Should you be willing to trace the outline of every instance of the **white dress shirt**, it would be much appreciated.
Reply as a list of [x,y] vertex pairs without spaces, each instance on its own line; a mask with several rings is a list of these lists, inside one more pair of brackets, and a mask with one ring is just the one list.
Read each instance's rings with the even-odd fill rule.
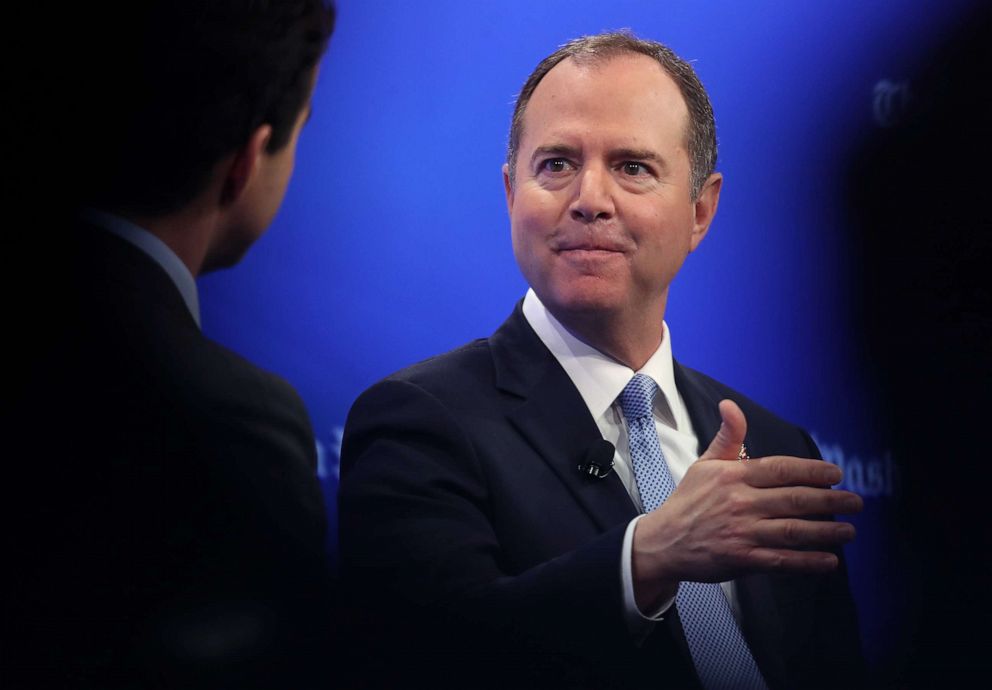
[[[616,447],[614,469],[638,510],[644,512],[630,458],[626,422],[616,398],[637,372],[653,378],[660,390],[654,401],[653,416],[664,456],[676,486],[698,456],[698,441],[684,402],[675,384],[670,332],[664,321],[661,344],[641,369],[636,372],[575,337],[551,314],[532,290],[528,290],[523,303],[523,314],[540,339],[561,365],[577,389],[604,438]],[[621,556],[620,571],[624,594],[624,616],[632,636],[639,643],[650,631],[653,623],[661,620],[674,601],[668,601],[658,610],[647,616],[637,608],[634,597],[632,571],[632,543],[635,525],[643,515],[631,521],[627,527]],[[736,616],[738,612],[732,583],[721,583]]]

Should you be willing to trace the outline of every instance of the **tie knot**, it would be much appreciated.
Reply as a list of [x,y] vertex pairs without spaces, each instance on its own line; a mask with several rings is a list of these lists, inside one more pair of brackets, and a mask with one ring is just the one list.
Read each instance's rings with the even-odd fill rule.
[[622,391],[618,399],[625,418],[629,423],[652,414],[653,400],[659,389],[654,380],[643,374],[636,374]]

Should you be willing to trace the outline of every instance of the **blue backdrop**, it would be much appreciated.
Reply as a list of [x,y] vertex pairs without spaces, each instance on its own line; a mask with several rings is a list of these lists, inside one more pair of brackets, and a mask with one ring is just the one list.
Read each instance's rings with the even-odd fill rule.
[[714,103],[720,148],[718,167],[725,177],[720,209],[708,238],[687,263],[673,286],[667,315],[678,360],[708,373],[811,431],[828,458],[845,466],[845,485],[866,497],[866,511],[855,520],[860,536],[847,552],[869,660],[878,668],[890,662],[899,649],[900,563],[890,557],[891,500],[898,487],[898,458],[892,458],[877,428],[860,343],[848,314],[858,297],[847,288],[844,168],[858,134],[888,124],[910,92],[913,66],[969,3],[964,0],[835,0],[831,2],[530,0],[403,2],[339,2],[339,21],[318,81],[313,115],[300,140],[295,177],[272,229],[237,268],[200,279],[206,333],[291,381],[307,403],[318,438],[334,551],[336,473],[341,429],[351,402],[368,385],[398,368],[494,331],[526,289],[512,256],[500,171],[514,95],[537,62],[561,43],[578,35],[625,27],[669,45],[694,64]]

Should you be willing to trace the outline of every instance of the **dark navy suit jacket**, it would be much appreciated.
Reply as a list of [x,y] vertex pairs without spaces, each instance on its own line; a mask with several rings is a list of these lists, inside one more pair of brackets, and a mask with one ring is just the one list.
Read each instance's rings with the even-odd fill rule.
[[27,449],[16,464],[19,520],[13,529],[19,566],[6,621],[16,641],[4,664],[6,687],[251,688],[325,686],[324,668],[330,669],[331,589],[325,551],[326,518],[315,470],[315,444],[306,411],[297,393],[285,382],[203,336],[172,281],[156,262],[126,241],[101,230],[84,226],[59,239],[36,268],[33,318],[38,327],[24,330],[27,351],[18,371],[8,444]]
[[[368,679],[377,678],[386,686],[418,676],[440,686],[681,688],[699,686],[675,609],[639,647],[630,638],[622,616],[620,557],[624,528],[638,513],[615,472],[600,481],[586,477],[576,469],[600,434],[575,386],[523,317],[520,305],[493,336],[413,366],[374,385],[357,400],[348,418],[343,445],[340,501],[342,581],[355,610],[355,636],[374,646],[370,655],[354,654]],[[854,609],[843,569],[826,576],[752,575],[737,580],[744,632],[761,669],[772,688],[854,687],[862,680],[863,666]],[[753,457],[780,454],[819,458],[818,451],[808,434],[704,375],[676,364],[675,378],[703,447],[719,428],[718,400],[735,399],[748,419],[747,447]]]

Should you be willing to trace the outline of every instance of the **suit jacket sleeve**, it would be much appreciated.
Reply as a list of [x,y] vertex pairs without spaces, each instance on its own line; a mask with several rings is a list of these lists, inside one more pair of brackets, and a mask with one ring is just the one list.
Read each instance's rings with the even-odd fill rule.
[[429,627],[435,635],[440,627],[449,644],[463,634],[471,638],[474,651],[486,649],[506,661],[517,657],[505,648],[508,639],[516,649],[531,646],[535,651],[571,655],[595,647],[595,655],[603,654],[608,646],[632,646],[622,621],[619,561],[625,524],[610,530],[588,544],[518,573],[508,568],[487,512],[491,487],[472,438],[461,427],[457,414],[429,392],[409,381],[388,380],[373,387],[360,397],[350,413],[343,444],[340,507],[342,575],[363,613],[390,611],[418,620],[414,628],[424,631],[424,618],[444,616]]

